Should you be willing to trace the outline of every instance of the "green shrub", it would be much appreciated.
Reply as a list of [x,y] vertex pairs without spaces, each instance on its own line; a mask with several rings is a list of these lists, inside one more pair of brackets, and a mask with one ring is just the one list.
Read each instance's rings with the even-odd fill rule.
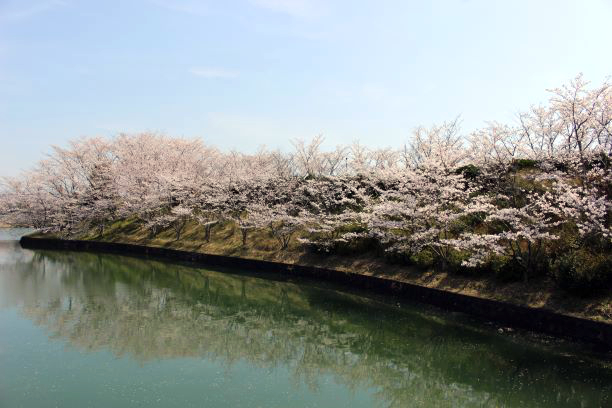
[[522,281],[527,282],[531,279],[545,276],[548,272],[549,266],[544,255],[540,255],[531,259],[529,269],[526,269],[525,263],[514,257],[505,255],[491,255],[486,263],[477,269],[483,272],[493,273],[495,277],[498,281],[506,283]]
[[478,167],[472,164],[470,164],[457,168],[455,171],[456,174],[463,174],[464,178],[472,180],[475,179],[480,175],[481,171]]
[[463,216],[451,226],[449,232],[454,235],[459,235],[463,232],[467,230],[473,231],[474,229],[482,224],[486,214],[481,212],[476,213],[471,213]]
[[524,279],[524,274],[525,272],[523,267],[515,258],[509,257],[499,257],[496,261],[494,271],[495,275],[497,279],[503,282],[514,282],[519,281]]
[[469,268],[461,264],[468,259],[470,255],[468,252],[458,251],[454,249],[450,249],[447,254],[446,259],[442,260],[438,260],[438,264],[442,263],[440,266],[446,269],[448,272],[465,275],[476,275],[482,273],[482,268]]
[[335,253],[341,255],[356,255],[362,254],[373,251],[377,249],[378,244],[377,240],[371,237],[360,237],[351,240],[347,242],[341,242],[335,243],[331,251],[329,252]]
[[592,295],[605,290],[610,287],[612,279],[612,256],[609,254],[593,253],[585,249],[580,249],[565,254],[557,258],[552,267],[554,277],[558,285],[562,288],[573,293],[584,296]]
[[428,249],[424,249],[419,252],[414,254],[411,254],[409,259],[411,264],[423,269],[427,269],[432,267],[436,264],[437,258],[436,254],[432,250]]
[[412,256],[411,254],[406,252],[388,251],[386,249],[383,245],[378,245],[378,251],[379,255],[383,257],[385,261],[390,264],[403,265],[413,265]]
[[515,168],[518,170],[530,168],[534,168],[536,167],[538,163],[536,160],[526,159],[515,159],[513,163]]

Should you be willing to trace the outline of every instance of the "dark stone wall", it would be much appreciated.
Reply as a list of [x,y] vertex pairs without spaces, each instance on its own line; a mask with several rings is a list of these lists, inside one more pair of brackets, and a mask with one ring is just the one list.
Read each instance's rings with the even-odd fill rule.
[[612,324],[600,322],[559,314],[548,310],[532,308],[430,288],[384,278],[322,268],[200,253],[163,248],[120,243],[39,238],[23,236],[20,243],[23,248],[36,249],[50,249],[100,252],[151,257],[172,260],[192,262],[204,266],[226,267],[247,270],[253,272],[264,272],[312,278],[322,281],[332,282],[377,293],[396,296],[403,299],[425,303],[446,309],[465,313],[505,325],[593,343],[605,350],[612,350]]

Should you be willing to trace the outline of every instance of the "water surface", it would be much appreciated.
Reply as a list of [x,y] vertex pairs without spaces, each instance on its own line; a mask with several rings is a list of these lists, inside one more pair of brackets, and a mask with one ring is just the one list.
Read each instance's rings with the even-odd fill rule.
[[216,271],[144,259],[101,254],[22,250],[17,243],[0,236],[0,407],[450,407],[612,407],[612,370],[606,360],[582,349],[580,345],[536,342],[516,334],[502,334],[458,314],[449,314],[414,305],[397,305],[315,284],[264,279],[236,271]]

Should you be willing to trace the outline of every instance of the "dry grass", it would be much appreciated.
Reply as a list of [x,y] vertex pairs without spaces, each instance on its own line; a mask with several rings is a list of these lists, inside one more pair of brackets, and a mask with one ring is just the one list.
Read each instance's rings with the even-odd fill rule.
[[174,233],[171,229],[163,231],[154,237],[149,237],[149,232],[133,220],[117,221],[107,228],[101,235],[94,231],[70,237],[76,239],[81,239],[128,243],[163,247],[214,254],[329,268],[368,275],[373,275],[453,292],[538,308],[544,308],[565,314],[612,323],[612,294],[590,298],[581,298],[567,294],[556,287],[553,282],[544,279],[534,280],[526,284],[522,282],[504,283],[491,276],[468,277],[431,270],[422,270],[412,267],[400,265],[392,265],[370,253],[347,256],[315,254],[307,251],[294,238],[287,251],[280,250],[280,243],[265,230],[254,230],[249,233],[247,245],[242,246],[241,236],[236,226],[229,222],[219,224],[213,228],[210,242],[204,242],[204,230],[195,223],[188,224],[180,239],[176,242]]

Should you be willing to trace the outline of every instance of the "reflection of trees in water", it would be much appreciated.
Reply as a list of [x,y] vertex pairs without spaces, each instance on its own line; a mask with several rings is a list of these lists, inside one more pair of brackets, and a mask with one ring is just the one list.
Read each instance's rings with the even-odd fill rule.
[[13,265],[17,264],[26,263],[30,261],[34,253],[31,251],[26,250],[22,250],[20,246],[18,241],[4,241],[0,239],[0,268],[4,268],[5,265]]
[[23,299],[23,312],[38,324],[47,327],[55,337],[69,340],[70,344],[88,350],[109,349],[118,356],[128,354],[141,361],[164,358],[204,356],[230,365],[241,360],[262,368],[289,367],[295,384],[306,384],[314,390],[321,375],[331,375],[337,381],[353,389],[373,387],[383,406],[577,406],[600,406],[609,403],[612,380],[610,371],[529,347],[514,344],[425,315],[415,310],[396,310],[366,299],[312,287],[219,273],[183,266],[125,257],[55,252],[37,252],[34,258],[15,264],[19,279],[11,279],[9,289]]

